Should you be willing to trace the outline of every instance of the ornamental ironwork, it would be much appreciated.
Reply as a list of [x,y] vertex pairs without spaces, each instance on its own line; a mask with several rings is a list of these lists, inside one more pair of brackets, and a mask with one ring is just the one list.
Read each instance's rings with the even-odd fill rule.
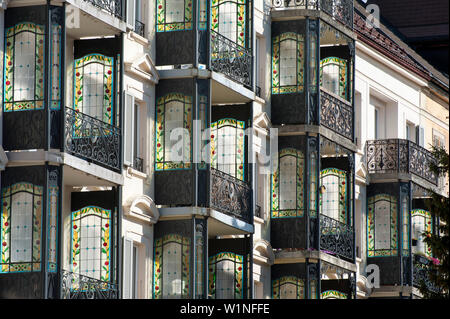
[[348,27],[353,29],[353,0],[272,0],[272,3],[275,8],[287,8],[292,7],[300,9],[321,10],[325,12]]
[[63,270],[61,271],[61,299],[118,299],[119,294],[118,291],[118,285],[108,282],[102,281],[97,279]]
[[434,172],[431,171],[430,164],[436,161],[431,152],[411,141],[402,139],[386,139],[384,140],[377,140],[367,141],[366,146],[367,166],[370,174],[403,173],[409,173],[414,174],[436,185],[438,181],[437,177]]
[[123,20],[124,14],[123,6],[124,0],[85,0],[85,1],[90,3],[95,6]]
[[347,101],[336,96],[321,89],[321,124],[326,127],[343,136],[348,139],[353,140],[353,110],[351,104]]
[[413,286],[420,288],[424,283],[428,290],[437,293],[439,292],[439,288],[430,280],[430,274],[433,270],[432,269],[432,262],[428,258],[418,255],[414,255],[413,262]]
[[242,181],[230,175],[215,169],[211,168],[211,195],[210,204],[211,208],[217,209],[219,211],[238,218],[250,223],[251,203],[251,189],[248,183]]
[[352,260],[354,255],[353,253],[354,249],[354,232],[352,228],[348,225],[340,222],[327,216],[320,214],[320,249],[334,255]]
[[135,23],[135,33],[143,37],[145,37],[145,24],[138,20],[136,20]]
[[120,170],[120,130],[119,128],[77,111],[66,107],[65,112],[65,151],[70,154],[106,167],[118,171]]
[[248,50],[218,33],[211,30],[211,66],[212,70],[219,72],[246,86],[251,86],[252,60],[252,56]]

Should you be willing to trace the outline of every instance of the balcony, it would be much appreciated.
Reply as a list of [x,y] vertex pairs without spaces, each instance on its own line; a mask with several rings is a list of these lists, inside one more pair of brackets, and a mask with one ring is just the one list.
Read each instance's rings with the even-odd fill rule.
[[95,6],[122,20],[124,20],[124,14],[125,0],[83,0]]
[[276,9],[299,9],[316,10],[320,10],[325,12],[332,17],[345,25],[351,29],[353,29],[353,0],[272,0],[273,7]]
[[352,227],[340,222],[325,215],[320,214],[320,249],[332,255],[336,255],[339,257],[344,258],[350,260],[354,260],[354,232]]
[[321,89],[321,124],[326,127],[332,130],[340,135],[353,141],[353,109],[351,103],[343,99],[338,96],[323,89]]
[[251,224],[251,188],[249,184],[238,179],[232,176],[215,169],[211,167],[211,183],[210,206],[218,211],[237,218]]
[[366,146],[367,165],[369,174],[399,174],[397,173],[413,174],[435,185],[438,185],[438,178],[429,168],[431,163],[435,162],[435,158],[433,157],[431,152],[416,144],[408,140],[402,139],[387,139],[385,140],[379,140],[367,141]]
[[419,289],[422,285],[424,283],[428,290],[438,294],[439,288],[434,285],[430,280],[430,272],[432,272],[432,262],[428,258],[418,255],[413,255],[413,285]]
[[212,70],[223,74],[237,82],[245,86],[250,87],[252,83],[252,55],[248,50],[216,32],[211,30],[211,68]]
[[143,37],[145,37],[145,24],[138,20],[135,20],[135,33]]
[[65,107],[65,127],[64,144],[65,152],[85,160],[116,171],[120,171],[120,154],[121,136],[119,128],[77,111],[71,108]]
[[119,296],[118,285],[106,282],[89,277],[62,270],[61,275],[61,299],[118,299]]

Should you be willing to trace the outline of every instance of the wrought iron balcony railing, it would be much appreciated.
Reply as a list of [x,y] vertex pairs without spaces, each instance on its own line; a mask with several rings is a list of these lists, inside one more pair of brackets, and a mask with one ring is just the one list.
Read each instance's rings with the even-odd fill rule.
[[133,163],[133,168],[138,171],[143,172],[143,159],[138,157],[135,157]]
[[124,19],[124,9],[125,5],[124,5],[126,0],[83,0],[87,2],[88,2],[97,7],[104,10],[110,14],[111,14],[122,20]]
[[354,230],[349,226],[325,215],[320,214],[320,249],[327,251],[340,257],[352,260],[354,259]]
[[403,139],[387,139],[383,140],[377,140],[367,141],[366,146],[366,155],[369,174],[409,173],[414,174],[430,182],[436,186],[438,182],[438,178],[430,169],[430,164],[436,161],[431,152],[411,141]]
[[256,205],[255,210],[255,217],[262,218],[264,217],[263,214],[261,207],[258,205]]
[[219,211],[240,219],[249,223],[251,214],[251,189],[248,183],[242,181],[230,175],[215,169],[211,167],[211,185],[210,204],[211,208],[217,209]]
[[272,0],[273,6],[276,8],[293,8],[315,10],[321,10],[327,13],[334,18],[344,24],[349,28],[353,29],[353,11],[354,9],[353,0]]
[[73,273],[68,271],[62,270],[61,273],[61,299],[118,299],[119,295],[118,289],[118,285],[82,275]]
[[347,101],[322,89],[321,90],[321,124],[348,139],[353,140],[353,109],[351,104]]
[[242,84],[248,87],[251,86],[252,62],[252,56],[248,50],[218,33],[214,31],[211,31],[211,69],[224,74],[237,82]]
[[425,257],[418,255],[413,255],[413,286],[420,288],[424,283],[427,288],[430,291],[437,293],[439,292],[439,288],[434,285],[430,278],[430,274],[433,270],[432,269],[432,262]]
[[73,155],[120,172],[120,130],[119,128],[77,111],[71,108],[65,107],[65,132],[64,143],[66,152]]
[[135,33],[139,34],[140,36],[145,37],[145,24],[138,20],[136,20],[135,23]]

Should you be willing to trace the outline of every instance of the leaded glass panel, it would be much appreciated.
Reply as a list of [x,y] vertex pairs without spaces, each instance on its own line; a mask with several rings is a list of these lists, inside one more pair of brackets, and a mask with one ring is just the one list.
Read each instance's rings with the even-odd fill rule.
[[229,252],[221,253],[209,257],[209,295],[214,299],[243,299],[243,257],[244,256]]
[[157,0],[156,7],[156,28],[157,32],[172,31],[184,30],[188,30],[192,29],[192,0]]
[[305,299],[304,280],[298,278],[294,276],[286,276],[272,281],[272,299]]
[[335,168],[328,168],[321,171],[320,174],[321,187],[324,191],[320,193],[320,201],[319,203],[320,213],[325,215],[342,223],[347,224],[347,213],[348,209],[347,196],[347,177],[346,172]]
[[243,47],[246,47],[246,30],[247,26],[246,17],[246,0],[211,0],[211,30],[220,34],[232,41]]
[[430,212],[422,209],[415,209],[411,211],[412,229],[412,238],[416,241],[416,245],[412,247],[412,252],[415,254],[419,254],[427,256],[432,258],[432,250],[430,246],[424,241],[424,237],[423,233],[426,232],[432,233],[432,220]]
[[335,94],[344,99],[348,99],[348,93],[347,64],[347,60],[336,57],[328,57],[320,61],[320,85],[328,91]]

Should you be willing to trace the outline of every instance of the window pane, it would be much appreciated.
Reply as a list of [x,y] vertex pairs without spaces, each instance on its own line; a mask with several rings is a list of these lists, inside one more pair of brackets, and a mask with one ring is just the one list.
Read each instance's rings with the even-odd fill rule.
[[375,209],[374,207],[375,215],[375,250],[384,249],[390,249],[391,240],[390,231],[391,226],[390,223],[390,212],[391,214],[390,206],[390,202],[383,200],[375,202]]
[[15,78],[14,85],[14,100],[19,101],[34,100],[35,74],[36,71],[35,66],[35,55],[36,37],[34,33],[28,32],[21,32],[15,36],[15,57],[14,66],[15,70],[14,74]]
[[292,156],[287,156],[280,158],[280,210],[291,209],[297,209],[296,196],[296,182],[297,174],[296,170],[297,166],[297,161],[296,157]]
[[237,26],[237,4],[230,2],[226,2],[219,5],[219,33],[234,42],[236,42]]
[[185,11],[184,4],[185,0],[167,0],[166,3],[166,23],[184,22],[184,15]]
[[293,40],[285,40],[280,43],[280,85],[282,86],[297,85],[297,67],[296,69],[297,61],[297,41]]
[[32,248],[33,218],[33,195],[29,193],[21,192],[12,196],[11,213],[12,211],[11,218],[11,262],[32,262]]
[[322,184],[326,189],[322,196],[322,213],[327,216],[336,220],[339,220],[339,178],[334,175],[330,175],[322,177]]
[[175,141],[171,141],[170,137],[173,130],[176,129],[183,129],[183,125],[184,103],[177,101],[172,101],[166,104],[165,123],[165,144],[164,142],[165,148],[165,161],[172,161],[180,156],[174,153],[172,158],[172,150],[175,145],[179,141],[179,136]]
[[234,262],[228,260],[224,260],[217,263],[216,268],[216,299],[234,299],[234,286],[235,282],[234,275]]
[[182,261],[181,245],[177,243],[172,242],[164,245],[163,258],[163,297],[170,299],[176,298],[180,298],[182,294],[183,287],[186,283],[182,282],[181,278],[182,274],[182,270],[181,259]]
[[322,86],[329,91],[335,94],[339,95],[339,65],[335,64],[329,64],[323,66],[323,79]]

